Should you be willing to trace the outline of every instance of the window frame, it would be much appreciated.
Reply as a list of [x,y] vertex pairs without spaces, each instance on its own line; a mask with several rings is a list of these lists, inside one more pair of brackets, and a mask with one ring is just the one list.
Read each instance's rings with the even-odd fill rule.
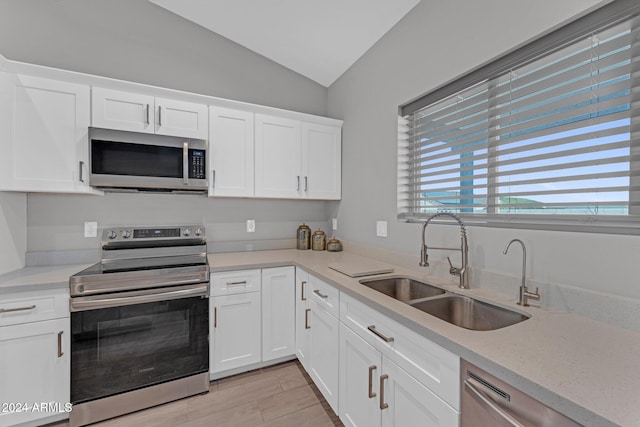
[[[542,35],[534,40],[507,52],[503,55],[419,97],[399,106],[399,136],[403,125],[404,117],[425,107],[475,86],[491,80],[512,69],[526,64],[558,50],[595,31],[630,19],[640,15],[640,3],[635,0],[615,0],[557,29]],[[625,215],[580,215],[508,213],[457,213],[468,225],[502,228],[514,228],[559,231],[569,231],[614,234],[640,235],[640,213],[637,207]],[[422,222],[434,213],[401,212],[399,207],[397,216],[399,221],[412,222]],[[630,186],[640,185],[640,177],[630,176]],[[640,192],[630,191],[630,200],[640,201]],[[640,148],[631,144],[631,156],[640,154]],[[408,162],[403,161],[399,146],[398,167]],[[630,140],[640,140],[640,135],[632,131]],[[631,116],[632,124],[640,118]],[[403,185],[398,178],[398,190]]]

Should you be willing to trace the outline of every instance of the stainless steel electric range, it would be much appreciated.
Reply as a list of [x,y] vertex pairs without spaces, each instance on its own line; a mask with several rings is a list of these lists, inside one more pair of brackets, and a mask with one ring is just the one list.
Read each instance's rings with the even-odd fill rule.
[[170,227],[123,227],[104,229],[101,242],[101,261],[70,278],[71,342],[71,404],[70,424],[77,427],[192,395],[207,392],[209,385],[208,297],[209,293],[209,270],[204,227],[195,225]]

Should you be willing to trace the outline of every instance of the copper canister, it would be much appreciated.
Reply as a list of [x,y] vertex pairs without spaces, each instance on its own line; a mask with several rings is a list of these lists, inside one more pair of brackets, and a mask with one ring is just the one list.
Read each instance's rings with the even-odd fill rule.
[[307,250],[311,248],[311,228],[304,224],[304,223],[297,228],[297,250]]
[[313,233],[312,238],[312,249],[315,251],[322,251],[326,249],[326,234],[321,230],[319,229]]

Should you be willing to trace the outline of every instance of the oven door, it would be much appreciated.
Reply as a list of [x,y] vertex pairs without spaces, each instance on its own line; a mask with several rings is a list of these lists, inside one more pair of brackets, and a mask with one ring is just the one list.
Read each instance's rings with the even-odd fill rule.
[[201,284],[151,290],[75,298],[71,299],[71,403],[77,404],[209,371],[208,314],[208,284]]

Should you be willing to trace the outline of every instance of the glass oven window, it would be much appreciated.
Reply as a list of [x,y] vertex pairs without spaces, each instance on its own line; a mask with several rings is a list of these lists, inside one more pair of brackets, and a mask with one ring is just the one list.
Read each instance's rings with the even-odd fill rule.
[[72,340],[71,381],[71,402],[75,404],[113,395],[208,371],[209,350],[208,339],[208,299],[199,297],[188,298],[71,313]]
[[91,140],[91,151],[92,173],[99,174],[179,178],[183,177],[183,148],[106,141],[98,140]]

